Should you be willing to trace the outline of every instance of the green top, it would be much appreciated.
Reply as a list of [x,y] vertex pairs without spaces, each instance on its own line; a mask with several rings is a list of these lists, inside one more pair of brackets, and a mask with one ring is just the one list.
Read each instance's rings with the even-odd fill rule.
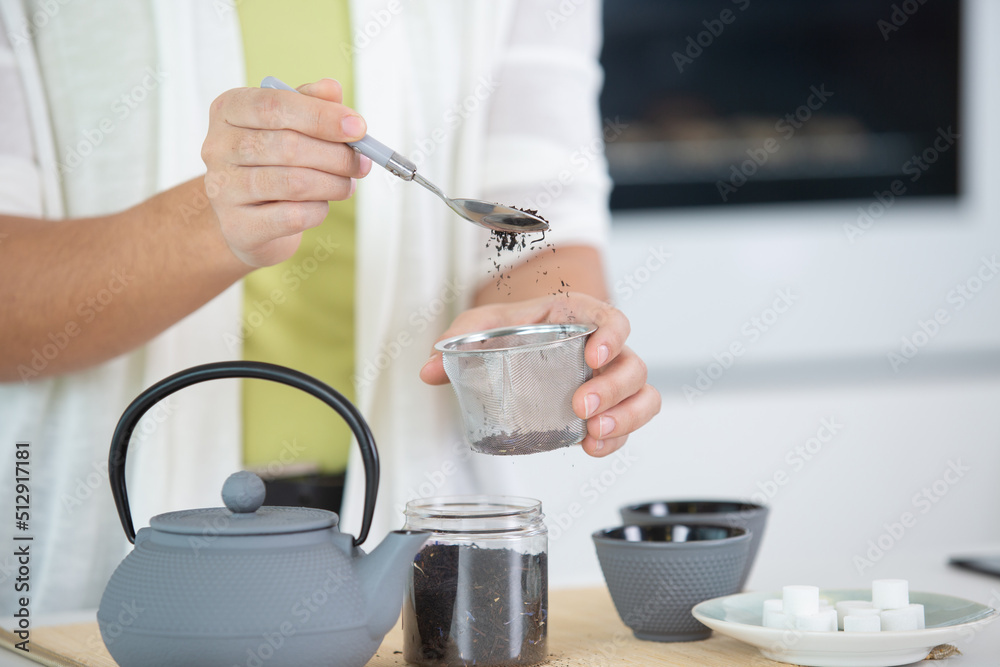
[[[291,259],[276,266],[256,270],[245,279],[244,315],[244,358],[287,366],[315,376],[354,400],[352,377],[354,370],[355,209],[352,200],[331,203],[329,215],[321,226],[305,232],[300,248]],[[295,87],[324,78],[335,78],[342,84],[345,105],[353,104],[353,75],[349,58],[350,28],[347,0],[244,0],[237,4],[243,38],[248,85],[256,87],[269,74]],[[244,461],[247,466],[281,474],[282,467],[289,464],[316,463],[322,472],[339,472],[346,469],[351,433],[340,417],[324,404],[288,386],[257,380],[243,380]]]

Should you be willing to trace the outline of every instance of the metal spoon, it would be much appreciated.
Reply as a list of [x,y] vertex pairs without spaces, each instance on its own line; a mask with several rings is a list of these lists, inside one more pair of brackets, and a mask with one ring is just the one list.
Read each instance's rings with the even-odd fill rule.
[[[514,208],[476,199],[453,199],[448,197],[435,185],[416,172],[417,168],[413,162],[376,140],[371,135],[367,135],[360,140],[347,143],[353,148],[404,181],[414,181],[432,192],[445,202],[455,213],[475,224],[493,231],[519,233],[542,232],[548,230],[549,226],[545,220],[535,215]],[[299,92],[274,77],[268,76],[263,79],[261,87],[266,88]]]

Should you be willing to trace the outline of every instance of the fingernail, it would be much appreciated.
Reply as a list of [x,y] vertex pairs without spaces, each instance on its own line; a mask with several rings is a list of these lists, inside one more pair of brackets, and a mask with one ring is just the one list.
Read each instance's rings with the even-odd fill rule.
[[604,445],[604,441],[602,440],[596,440],[593,448],[595,453],[600,451],[603,449]]
[[356,179],[352,178],[351,179],[351,184],[350,191],[348,197],[352,197],[355,192],[357,184]]
[[363,119],[359,116],[353,115],[348,115],[342,121],[342,130],[346,137],[351,139],[364,137],[366,131],[366,125]]
[[599,438],[602,439],[611,432],[615,428],[616,424],[615,420],[609,416],[602,416],[599,420]]
[[598,367],[602,367],[607,360],[609,356],[609,348],[605,345],[601,345],[598,349]]
[[595,394],[588,394],[585,399],[585,417],[588,418],[595,413],[599,406],[600,402],[599,396]]
[[368,157],[364,155],[360,155],[360,167],[362,175],[367,175],[371,168],[372,164],[372,160]]

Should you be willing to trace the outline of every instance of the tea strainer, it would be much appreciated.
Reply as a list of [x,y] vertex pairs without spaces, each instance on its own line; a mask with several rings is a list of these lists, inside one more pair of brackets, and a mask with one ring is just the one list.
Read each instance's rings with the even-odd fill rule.
[[597,327],[590,324],[541,324],[506,327],[453,337],[439,342],[434,348],[442,353],[444,368],[457,396],[468,439],[474,451],[497,455],[529,454],[560,448],[581,442],[586,435],[586,420],[576,417],[572,408],[572,397],[577,388],[592,377],[593,372],[584,360],[584,350],[588,337]]

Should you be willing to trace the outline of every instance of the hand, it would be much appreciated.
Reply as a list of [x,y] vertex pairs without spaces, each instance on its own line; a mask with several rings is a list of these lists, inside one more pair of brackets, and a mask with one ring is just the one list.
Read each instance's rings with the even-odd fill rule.
[[356,112],[341,104],[342,92],[338,82],[326,79],[299,87],[301,95],[287,91],[252,88],[231,89],[218,97],[211,106],[209,128],[201,153],[207,169],[205,189],[227,243],[240,260],[253,267],[273,265],[291,257],[299,246],[302,231],[320,225],[327,215],[330,201],[347,199],[354,192],[355,179],[363,177],[371,170],[371,159],[361,156],[343,142],[358,140],[366,134],[366,123]]
[[[645,364],[625,343],[630,331],[630,325],[623,313],[608,304],[587,295],[572,293],[568,295],[549,296],[512,303],[493,304],[470,309],[458,316],[439,340],[457,335],[499,327],[538,323],[591,322],[599,327],[590,337],[585,348],[585,360],[594,371],[594,377],[575,391],[572,401],[575,415],[588,419],[588,433],[582,443],[583,449],[592,456],[606,456],[623,446],[628,435],[646,423],[660,411],[660,393],[646,382],[647,372]],[[440,354],[435,351],[420,372],[421,379],[428,384],[446,384],[448,379],[444,371]]]

